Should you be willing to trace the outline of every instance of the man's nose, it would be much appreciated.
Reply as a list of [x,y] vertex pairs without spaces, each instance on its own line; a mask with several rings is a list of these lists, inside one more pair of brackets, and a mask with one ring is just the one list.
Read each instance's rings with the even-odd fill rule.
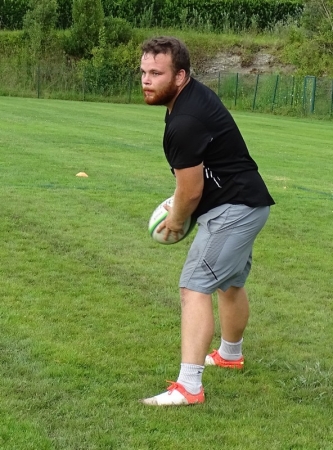
[[148,74],[143,74],[142,77],[142,83],[146,85],[150,84],[151,82]]

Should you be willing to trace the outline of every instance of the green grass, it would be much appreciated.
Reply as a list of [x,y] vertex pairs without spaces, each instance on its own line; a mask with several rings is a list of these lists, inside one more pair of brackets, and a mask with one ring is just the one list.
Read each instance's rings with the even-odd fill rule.
[[[247,284],[252,312],[244,343],[246,367],[242,373],[208,368],[204,374],[207,402],[199,407],[160,409],[145,407],[138,402],[139,398],[160,392],[166,387],[165,380],[176,378],[179,368],[180,324],[177,282],[191,237],[174,246],[160,246],[152,241],[147,232],[148,219],[155,206],[172,193],[174,182],[161,149],[164,109],[144,106],[86,103],[0,97],[0,196],[1,200],[0,301],[0,446],[1,450],[191,449],[270,449],[333,449],[333,429],[331,417],[333,402],[332,303],[333,231],[332,130],[331,123],[254,114],[233,113],[277,203],[273,208],[269,221],[255,244],[253,269]],[[90,177],[81,179],[74,175],[84,170]],[[218,328],[212,345],[219,345]]]

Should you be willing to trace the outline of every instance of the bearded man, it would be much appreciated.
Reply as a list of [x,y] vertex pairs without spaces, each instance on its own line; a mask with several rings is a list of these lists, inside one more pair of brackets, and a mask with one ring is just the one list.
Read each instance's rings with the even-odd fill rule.
[[[249,318],[249,302],[244,286],[252,265],[252,248],[256,237],[266,222],[270,208],[274,203],[253,159],[235,122],[217,95],[190,75],[190,59],[187,47],[178,39],[166,36],[148,40],[143,44],[141,62],[142,86],[145,102],[149,105],[162,105],[166,107],[165,128],[163,143],[165,155],[176,180],[173,207],[165,206],[169,213],[157,231],[164,231],[165,240],[171,232],[176,236],[182,233],[184,221],[190,216],[197,218],[198,230],[184,264],[179,283],[181,303],[181,363],[178,379],[169,386],[165,392],[141,401],[147,405],[185,405],[203,403],[205,399],[202,378],[204,365],[213,365],[220,368],[241,369],[245,366],[242,349],[243,335]],[[215,291],[218,296],[221,341],[220,348],[207,355],[214,333],[214,320],[212,295]]]

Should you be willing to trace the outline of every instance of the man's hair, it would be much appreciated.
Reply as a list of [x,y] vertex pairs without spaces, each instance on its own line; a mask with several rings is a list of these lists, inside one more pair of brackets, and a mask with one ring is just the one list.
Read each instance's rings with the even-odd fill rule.
[[161,53],[166,54],[170,54],[172,62],[174,74],[176,74],[181,70],[185,70],[187,77],[190,76],[190,59],[189,52],[185,44],[178,39],[173,37],[162,36],[146,40],[142,45],[142,51],[144,54],[147,53],[153,54],[155,58],[155,56]]

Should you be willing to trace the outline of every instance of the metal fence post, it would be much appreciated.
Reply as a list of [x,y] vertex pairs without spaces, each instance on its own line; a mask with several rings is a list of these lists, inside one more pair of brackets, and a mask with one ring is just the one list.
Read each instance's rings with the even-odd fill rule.
[[37,69],[37,97],[39,100],[40,96],[40,62],[38,62]]
[[279,74],[278,76],[277,74],[276,79],[274,90],[272,102],[272,106],[271,109],[273,112],[275,102],[276,100],[276,96],[279,80]]
[[307,77],[304,77],[303,88],[303,101],[302,103],[303,109],[305,112],[306,98],[306,93],[307,81]]
[[131,103],[132,87],[132,83],[133,85],[132,80],[133,82],[132,78],[132,74],[133,73],[129,72],[129,76],[128,91],[128,103]]
[[256,109],[255,108],[257,93],[259,81],[259,74],[257,74],[255,89],[253,101],[252,110]]
[[83,69],[82,84],[82,100],[85,101],[86,81],[86,68],[84,65]]
[[217,94],[220,98],[221,79],[221,73],[219,70],[218,75],[218,83],[217,90]]
[[291,96],[291,100],[290,105],[293,106],[294,97],[295,83],[295,78],[296,77],[292,76],[292,83]]
[[239,75],[237,71],[236,76],[236,80],[235,93],[235,97],[234,104],[236,107],[237,102],[238,92],[239,79]]
[[330,115],[332,115],[333,111],[333,80],[332,78],[331,87],[331,100],[330,111]]
[[304,80],[303,95],[303,108],[304,112],[307,112],[307,106],[308,94],[307,96],[308,90],[308,83],[311,79],[312,85],[309,105],[310,103],[310,109],[309,111],[311,114],[314,113],[315,104],[316,86],[316,77],[314,76],[305,76]]
[[316,91],[317,83],[317,79],[315,76],[313,79],[312,93],[311,100],[311,113],[314,113],[315,107]]

